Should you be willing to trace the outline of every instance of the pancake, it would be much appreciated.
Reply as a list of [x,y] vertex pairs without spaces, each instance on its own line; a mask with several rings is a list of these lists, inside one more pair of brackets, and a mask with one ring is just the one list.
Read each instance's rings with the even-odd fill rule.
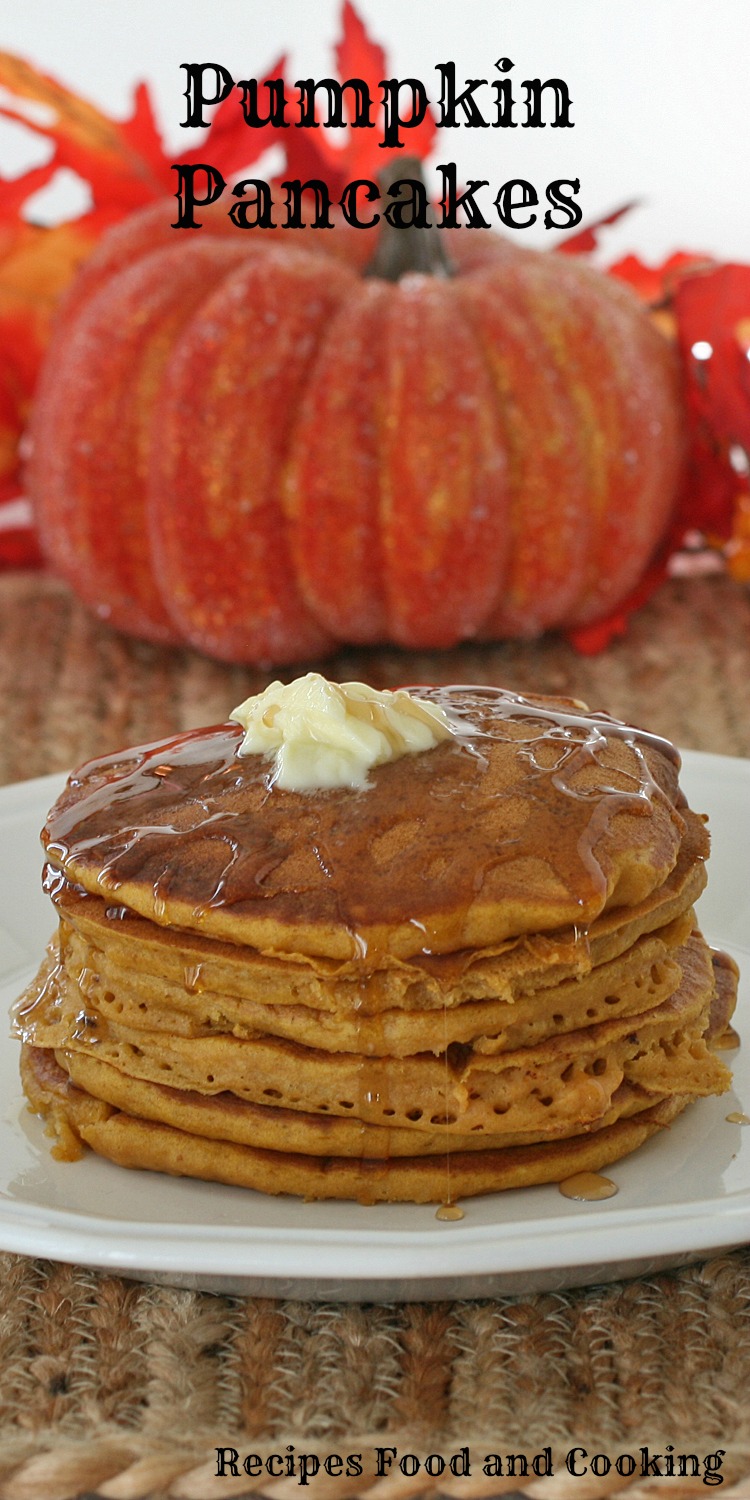
[[595,968],[585,980],[571,980],[556,986],[556,1011],[540,1010],[537,996],[530,994],[509,1002],[500,999],[476,1000],[445,1008],[442,1027],[437,1028],[435,1010],[413,1011],[398,1009],[363,1016],[352,1010],[333,1012],[295,1004],[276,1005],[171,983],[152,973],[141,973],[107,961],[106,956],[71,942],[64,967],[79,991],[73,1002],[79,1009],[89,1003],[104,1020],[112,1017],[131,1027],[142,1026],[147,1014],[149,1028],[185,1036],[209,1036],[218,1032],[241,1037],[272,1035],[330,1052],[346,1052],[400,1057],[427,1050],[443,1051],[453,1042],[468,1042],[487,1051],[518,1046],[610,1016],[616,1007],[618,1014],[633,1014],[644,1008],[644,982],[655,995],[658,985],[667,993],[676,986],[678,974],[668,963],[669,950],[690,935],[694,918],[691,911],[657,934],[640,939],[626,956]]
[[693,905],[705,885],[706,821],[687,807],[678,782],[679,757],[668,743],[562,699],[522,698],[493,688],[418,689],[420,698],[448,713],[456,732],[432,748],[374,765],[365,785],[303,792],[277,786],[263,755],[240,755],[241,730],[222,725],[89,763],[73,776],[47,821],[45,886],[59,913],[59,933],[35,981],[15,1007],[14,1030],[23,1039],[23,1086],[68,1158],[86,1145],[123,1164],[315,1197],[424,1202],[546,1181],[609,1164],[670,1122],[690,1101],[728,1088],[731,1074],[715,1053],[730,1037],[737,978],[730,961],[718,965],[696,926]]
[[[343,1117],[254,1104],[227,1091],[211,1096],[127,1076],[93,1055],[27,1047],[23,1066],[40,1079],[55,1083],[48,1097],[62,1106],[71,1093],[71,1085],[87,1098],[87,1119],[107,1119],[111,1111],[98,1109],[97,1105],[110,1105],[130,1116],[172,1125],[186,1133],[270,1150],[315,1156],[341,1156],[387,1160],[392,1157],[445,1155],[446,1131],[424,1130],[416,1137],[414,1131],[373,1125]],[[500,1135],[450,1132],[450,1152],[487,1150],[519,1145],[539,1144],[565,1132],[547,1130],[541,1132],[504,1132]],[[611,1106],[592,1129],[597,1130],[651,1107],[655,1096],[635,1085],[622,1083],[613,1096]],[[77,1115],[70,1115],[72,1129]]]
[[606,911],[643,902],[662,885],[676,863],[685,828],[678,808],[678,760],[664,741],[582,710],[573,700],[531,700],[493,689],[419,689],[421,699],[449,709],[464,724],[464,734],[420,755],[406,755],[375,767],[364,792],[340,786],[311,796],[268,786],[268,765],[261,756],[239,757],[242,733],[237,725],[218,726],[91,762],[75,775],[51,812],[43,837],[50,862],[73,883],[166,927],[183,928],[265,952],[359,958],[378,968],[380,954],[407,959],[427,949],[434,954],[489,946],[522,935],[589,923]]
[[447,1180],[454,1198],[554,1182],[580,1172],[597,1172],[636,1149],[657,1131],[669,1125],[689,1101],[678,1096],[658,1102],[597,1132],[540,1145],[510,1146],[477,1153],[455,1151],[443,1156],[366,1158],[329,1155],[311,1156],[288,1151],[265,1150],[227,1140],[190,1133],[113,1109],[71,1085],[62,1069],[51,1071],[46,1053],[27,1049],[23,1077],[33,1109],[52,1118],[58,1140],[71,1136],[73,1157],[78,1154],[78,1140],[119,1165],[247,1187],[269,1194],[291,1193],[309,1200],[353,1199],[364,1204],[403,1201],[421,1203],[445,1200]]
[[686,809],[683,814],[687,826],[676,865],[660,890],[635,907],[609,912],[587,928],[579,927],[507,941],[500,950],[465,950],[443,955],[421,953],[408,961],[396,960],[376,969],[367,968],[363,985],[363,965],[301,956],[283,959],[158,926],[70,885],[58,872],[47,872],[45,882],[61,917],[61,937],[73,963],[90,975],[98,974],[106,990],[110,976],[117,983],[125,970],[131,987],[142,975],[143,1001],[150,1006],[169,985],[173,1003],[183,1003],[191,1014],[201,1013],[201,996],[223,996],[268,1006],[276,1013],[284,1006],[307,1006],[316,1011],[361,1019],[400,1007],[411,1011],[440,1010],[483,999],[513,1001],[547,986],[586,975],[591,968],[627,952],[642,935],[666,929],[678,917],[684,918],[704,887],[708,842],[704,824]]
[[242,1039],[226,1035],[190,1039],[105,1021],[89,1003],[83,1011],[76,1008],[77,986],[66,1005],[66,976],[58,969],[45,978],[36,1006],[27,1008],[27,1028],[36,1045],[91,1053],[129,1076],[208,1094],[229,1090],[239,1098],[262,1104],[272,1100],[280,1107],[333,1115],[420,1132],[428,1128],[499,1133],[569,1129],[595,1123],[605,1113],[620,1082],[630,1080],[656,1092],[711,1093],[727,1079],[727,1071],[702,1042],[714,993],[714,980],[709,950],[698,934],[677,951],[677,988],[670,982],[667,998],[636,1015],[619,1016],[526,1048],[492,1054],[463,1045],[438,1056],[428,1052],[400,1058],[328,1053],[269,1037]]

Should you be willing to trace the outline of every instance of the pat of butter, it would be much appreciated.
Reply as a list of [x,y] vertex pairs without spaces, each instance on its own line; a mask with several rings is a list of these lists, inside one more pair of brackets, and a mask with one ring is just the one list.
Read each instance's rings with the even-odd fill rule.
[[335,787],[364,788],[370,768],[402,756],[431,749],[454,734],[449,718],[441,708],[426,703],[404,691],[378,691],[360,682],[333,683],[314,672],[285,685],[276,680],[262,694],[248,698],[229,715],[246,730],[238,754],[245,755],[261,754],[275,759],[270,781],[280,788],[302,792]]

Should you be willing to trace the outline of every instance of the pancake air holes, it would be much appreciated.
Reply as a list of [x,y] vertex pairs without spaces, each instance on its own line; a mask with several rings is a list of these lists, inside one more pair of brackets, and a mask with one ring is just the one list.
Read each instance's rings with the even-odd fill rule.
[[407,1111],[406,1118],[414,1122],[421,1120],[423,1115],[422,1109],[417,1108]]
[[[354,1107],[352,1101],[344,1100],[338,1100],[339,1107],[343,1109],[351,1109]],[[384,1113],[388,1113],[388,1111],[384,1111]]]
[[269,1087],[263,1090],[263,1096],[270,1098],[279,1099],[282,1097],[281,1092],[277,1089]]
[[392,1108],[385,1108],[382,1112],[384,1116],[388,1117],[392,1117],[396,1115],[396,1110]]
[[604,1005],[610,1006],[621,1004],[621,997],[617,995],[607,995],[604,999]]

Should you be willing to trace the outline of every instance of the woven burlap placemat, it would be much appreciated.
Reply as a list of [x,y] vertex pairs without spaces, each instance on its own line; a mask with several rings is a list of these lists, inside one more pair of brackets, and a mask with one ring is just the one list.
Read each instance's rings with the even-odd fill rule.
[[[368,1306],[227,1298],[126,1282],[83,1269],[3,1257],[0,1290],[3,1419],[0,1494],[7,1500],[51,1500],[95,1489],[112,1500],[131,1500],[153,1492],[193,1500],[237,1494],[363,1496],[376,1500],[440,1493],[466,1497],[518,1492],[546,1500],[584,1500],[625,1491],[629,1500],[652,1492],[638,1475],[570,1475],[564,1463],[573,1448],[578,1470],[597,1456],[653,1455],[695,1455],[701,1473],[667,1484],[668,1496],[706,1494],[704,1460],[722,1449],[723,1494],[744,1479],[744,1499],[750,1494],[749,1330],[750,1255],[737,1254],[658,1278],[523,1300]],[[313,1454],[322,1464],[317,1483],[300,1487],[299,1475],[243,1477],[241,1462],[248,1455],[288,1457]],[[529,1475],[489,1477],[482,1472],[488,1456],[526,1455]],[[408,1454],[423,1460],[435,1453],[447,1463],[444,1476],[404,1475],[397,1464]],[[323,1461],[360,1455],[362,1476],[326,1474]],[[241,1477],[217,1474],[217,1448],[237,1450]],[[548,1446],[553,1450],[553,1476],[537,1479],[530,1462]],[[449,1458],[469,1447],[470,1475],[451,1475]],[[397,1449],[395,1464],[378,1480],[378,1449]]]
[[[398,1500],[408,1496],[526,1496],[546,1500],[595,1500],[608,1495],[688,1497],[721,1482],[722,1494],[750,1499],[750,1253],[740,1251],[676,1272],[625,1283],[518,1299],[371,1306],[233,1298],[127,1282],[86,1268],[0,1255],[0,1500],[61,1500],[95,1493],[113,1500],[201,1500],[245,1494]],[[720,577],[670,582],[635,619],[627,635],[598,657],[583,658],[561,640],[462,648],[442,656],[382,650],[345,652],[326,668],[333,677],[363,677],[381,686],[423,681],[489,681],[515,688],[569,693],[693,748],[750,756],[750,602],[745,591]],[[269,680],[267,674],[206,662],[192,653],[161,650],[116,636],[85,614],[62,585],[46,577],[10,575],[0,581],[0,781],[8,782],[63,769],[99,752],[224,718],[228,709]]]

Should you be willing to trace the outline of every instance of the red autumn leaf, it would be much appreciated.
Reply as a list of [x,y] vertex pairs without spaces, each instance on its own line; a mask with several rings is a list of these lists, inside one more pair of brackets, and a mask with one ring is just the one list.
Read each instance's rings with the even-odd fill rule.
[[339,196],[347,182],[359,178],[377,179],[389,161],[404,155],[425,159],[433,148],[437,129],[432,112],[428,109],[421,123],[403,131],[406,148],[381,148],[383,124],[380,83],[390,75],[384,49],[371,38],[350,0],[345,0],[342,16],[342,35],[334,50],[339,81],[357,77],[366,84],[373,104],[373,127],[346,128],[344,144],[336,144],[334,138],[342,133],[322,125],[315,129],[293,129],[286,131],[287,175],[305,180],[315,176],[326,182],[333,198]]
[[32,194],[47,186],[58,169],[57,161],[53,158],[49,162],[29,170],[20,177],[9,179],[0,175],[0,228],[8,225],[15,226],[18,222],[21,211]]
[[334,52],[339,78],[360,78],[366,83],[372,96],[376,97],[379,83],[387,76],[389,70],[385,50],[369,36],[362,20],[350,0],[345,0],[342,11],[342,36],[336,44]]
[[699,533],[710,546],[721,550],[733,575],[745,580],[750,569],[750,529],[748,525],[748,478],[736,471],[730,450],[750,452],[750,267],[735,265],[719,266],[706,254],[677,252],[653,268],[631,254],[608,268],[608,273],[626,282],[653,310],[666,335],[677,341],[683,366],[686,416],[689,439],[684,482],[668,542],[668,551],[677,552],[692,533]]
[[750,266],[727,264],[681,280],[674,291],[674,306],[679,341],[688,382],[690,403],[720,441],[741,446],[750,454],[750,362],[747,357],[750,346]]
[[[106,203],[126,211],[164,192],[170,177],[160,172],[154,160],[149,115],[142,96],[137,97],[133,118],[123,126],[110,119],[94,106],[20,58],[0,51],[0,84],[11,96],[45,106],[51,117],[50,122],[42,124],[18,105],[4,101],[0,105],[0,113],[53,142],[55,166],[72,169],[90,185],[95,205]],[[162,152],[162,162],[168,166]]]
[[[205,137],[200,145],[171,159],[182,164],[192,164],[209,161],[226,176],[248,167],[269,147],[277,144],[286,137],[288,131],[280,131],[270,124],[250,129],[245,121],[238,94],[234,90],[215,109]],[[266,84],[284,76],[287,59],[282,55],[259,82],[260,98],[264,96]]]
[[[362,21],[350,0],[345,0],[343,8],[343,34],[334,52],[340,79],[359,77],[367,84],[372,100],[379,99],[381,81],[389,78],[390,70],[384,49],[369,36]],[[383,161],[399,154],[398,150],[382,148],[368,140],[368,136],[378,136],[379,131],[369,132],[363,129],[358,136],[354,134],[350,137],[352,150],[351,165],[353,169],[352,175],[379,175]],[[408,154],[422,160],[427,159],[435,144],[437,129],[433,114],[428,110],[423,121],[412,129],[407,129]],[[382,119],[378,119],[378,127],[382,126]]]
[[[173,192],[172,156],[164,151],[146,84],[136,87],[132,115],[119,123],[22,59],[0,51],[0,85],[7,95],[0,104],[0,114],[19,122],[54,145],[51,159],[11,180],[0,178],[0,497],[0,508],[19,495],[18,441],[26,421],[40,362],[48,341],[55,307],[79,265],[86,259],[105,230],[135,208]],[[249,132],[235,94],[216,111],[200,146],[177,157],[178,161],[209,159],[226,175],[249,164],[268,144],[268,131]],[[22,215],[32,195],[49,183],[62,166],[75,171],[90,187],[94,208],[73,221],[48,228],[28,222]],[[39,560],[31,529],[25,525],[0,529],[0,566]],[[48,119],[43,123],[26,109],[27,103],[44,106]],[[278,76],[283,58],[269,75]]]
[[750,266],[715,266],[698,257],[674,256],[662,269],[662,288],[673,333],[679,345],[684,375],[685,405],[690,440],[684,483],[673,526],[672,545],[676,551],[691,532],[699,532],[710,546],[721,549],[734,575],[743,578],[747,569],[748,541],[746,520],[748,485],[747,475],[737,472],[732,455],[750,452],[750,366],[746,352],[750,343]]
[[625,282],[650,306],[658,307],[671,297],[679,279],[687,272],[702,269],[712,263],[710,257],[684,252],[676,252],[658,266],[650,267],[633,254],[627,255],[607,268],[607,274]]
[[585,226],[574,234],[559,242],[555,247],[556,253],[573,254],[587,254],[599,247],[599,232],[602,228],[612,225],[638,205],[638,200],[632,200],[606,215]]
[[693,413],[690,448],[687,459],[684,485],[675,519],[673,542],[675,549],[682,545],[686,536],[694,532],[700,533],[716,546],[731,537],[733,516],[741,481],[731,466],[726,450],[718,443],[704,422]]
[[[231,172],[252,162],[270,144],[268,132],[249,130],[234,92],[216,112],[199,148],[175,155],[166,153],[154,117],[150,96],[146,84],[136,86],[132,114],[123,122],[113,121],[104,113],[22,59],[0,51],[0,84],[11,96],[45,106],[52,116],[51,122],[43,124],[29,116],[21,106],[5,101],[0,104],[0,113],[52,141],[55,147],[54,166],[72,169],[89,184],[95,206],[125,212],[173,191],[172,163],[208,159],[222,172]],[[268,76],[277,77],[283,59]],[[18,191],[27,177],[18,181]]]

